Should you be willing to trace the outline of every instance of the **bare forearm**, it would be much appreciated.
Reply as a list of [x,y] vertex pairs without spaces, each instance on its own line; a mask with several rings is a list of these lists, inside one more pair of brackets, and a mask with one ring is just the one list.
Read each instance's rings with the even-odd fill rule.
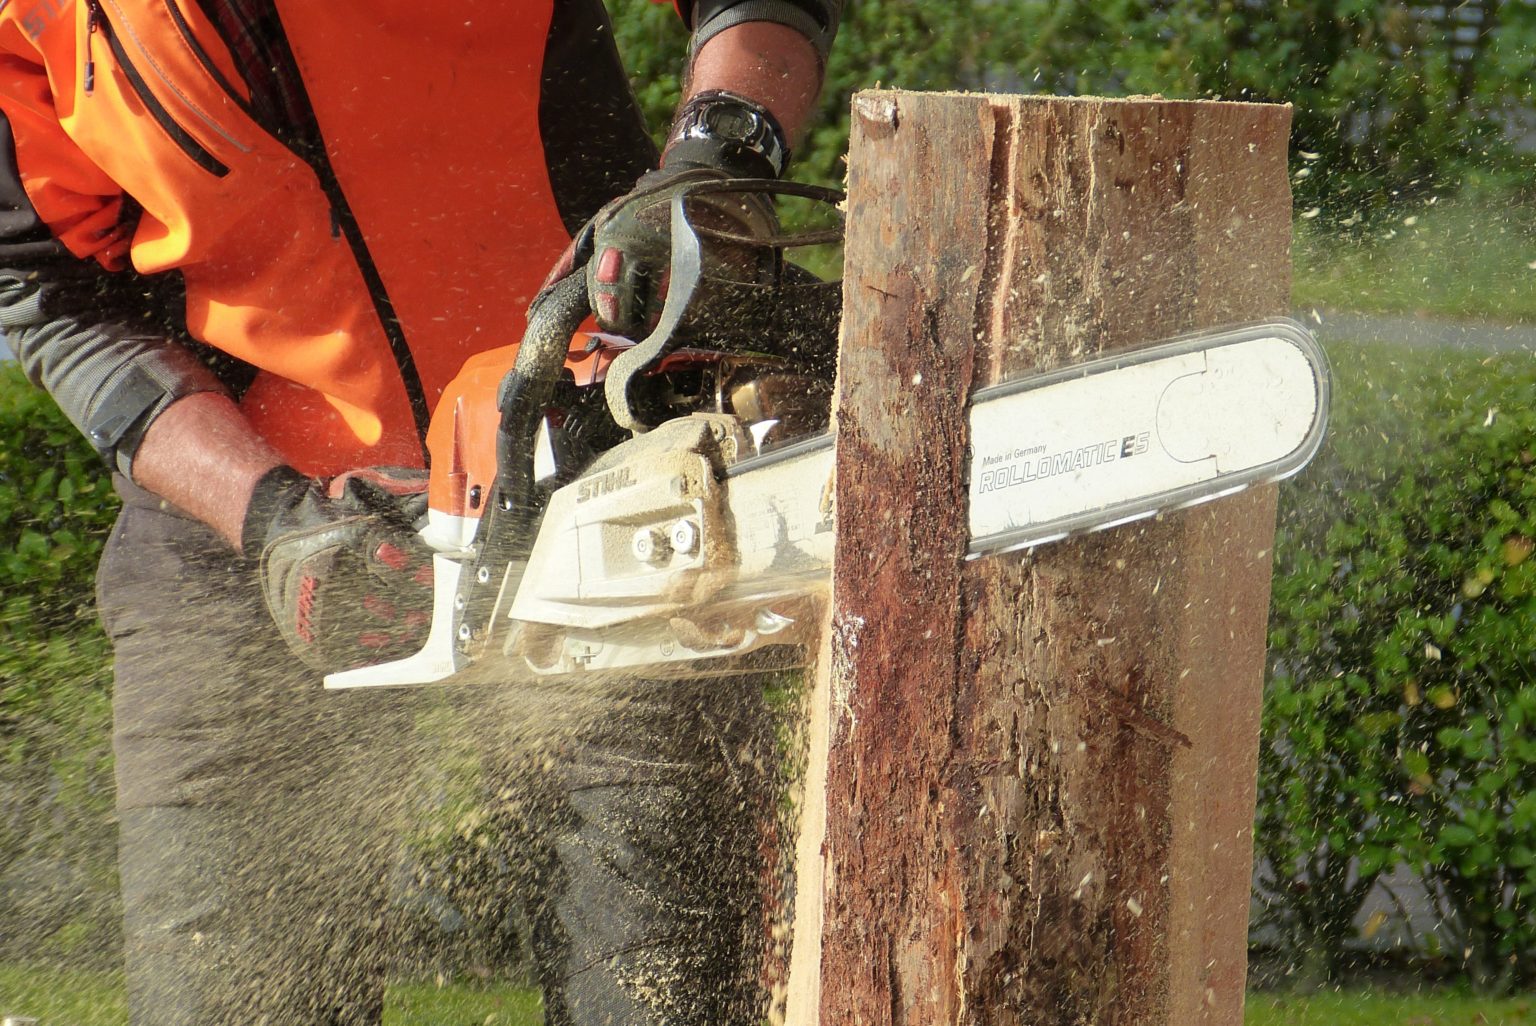
[[725,90],[743,95],[769,108],[792,144],[799,139],[814,109],[822,82],[821,62],[812,43],[794,29],[772,22],[747,22],[725,30],[709,39],[694,57],[690,72],[686,98],[710,90]]
[[213,528],[238,551],[246,508],[257,480],[283,459],[257,435],[233,401],[221,393],[204,392],[187,396],[170,405],[149,427],[135,457],[133,469],[135,482]]

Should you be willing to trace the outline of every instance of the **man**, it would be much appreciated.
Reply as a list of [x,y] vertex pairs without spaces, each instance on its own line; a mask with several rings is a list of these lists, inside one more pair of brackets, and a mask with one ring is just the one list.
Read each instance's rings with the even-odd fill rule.
[[[49,391],[114,468],[125,506],[99,571],[100,613],[116,648],[115,736],[131,1024],[373,1023],[379,1012],[378,903],[393,807],[361,799],[391,782],[369,741],[405,741],[381,696],[319,693],[316,671],[377,660],[420,636],[427,557],[411,531],[412,499],[396,473],[338,476],[364,467],[420,468],[432,404],[466,356],[520,335],[522,313],[572,230],[654,163],[599,0],[466,0],[444,7],[395,0],[11,0],[0,5],[0,327],[31,377]],[[563,786],[571,798],[568,837],[557,846],[565,902],[551,914],[546,970],[551,1021],[637,1023],[722,1015],[720,1005],[655,997],[708,986],[709,966],[687,924],[703,906],[668,896],[687,877],[653,841],[686,793],[657,776],[686,765],[692,751],[645,755],[689,726],[681,706],[636,704],[633,729],[583,742]],[[777,174],[814,103],[840,0],[701,0],[684,14],[694,31],[687,92],[660,175],[705,166],[731,173]],[[747,137],[723,137],[724,123],[760,126]]]

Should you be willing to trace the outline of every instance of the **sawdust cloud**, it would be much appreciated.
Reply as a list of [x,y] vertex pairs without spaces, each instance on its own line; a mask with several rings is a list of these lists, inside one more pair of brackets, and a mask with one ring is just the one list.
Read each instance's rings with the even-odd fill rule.
[[[235,928],[221,940],[193,933],[196,948],[232,978],[252,968],[263,980],[255,1006],[296,1002],[293,1012],[366,1021],[386,980],[480,978],[535,984],[551,967],[546,949],[573,914],[554,900],[569,884],[559,851],[574,835],[595,861],[622,857],[606,829],[580,840],[578,797],[643,773],[620,830],[651,819],[659,829],[643,834],[652,856],[672,862],[666,878],[678,922],[688,922],[694,937],[616,966],[620,988],[667,1021],[760,1022],[782,1003],[793,887],[794,785],[801,763],[799,674],[781,672],[689,680],[649,680],[622,675],[322,693],[319,704],[270,702],[255,725],[271,739],[268,784],[212,843],[225,852],[262,852],[221,884],[255,928]],[[64,963],[112,965],[120,958],[116,935],[95,941],[107,950],[74,953]],[[350,984],[315,986],[310,977],[315,959],[328,960]],[[259,924],[270,911],[292,924],[279,949]],[[295,716],[311,719],[294,731]]]

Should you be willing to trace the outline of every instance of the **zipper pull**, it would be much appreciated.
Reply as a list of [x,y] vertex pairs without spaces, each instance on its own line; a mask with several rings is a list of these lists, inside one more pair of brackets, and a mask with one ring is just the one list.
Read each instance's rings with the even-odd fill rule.
[[84,91],[86,95],[90,95],[94,92],[95,76],[95,64],[93,56],[93,38],[100,24],[102,17],[102,11],[98,0],[86,0],[87,12],[87,33],[84,72]]

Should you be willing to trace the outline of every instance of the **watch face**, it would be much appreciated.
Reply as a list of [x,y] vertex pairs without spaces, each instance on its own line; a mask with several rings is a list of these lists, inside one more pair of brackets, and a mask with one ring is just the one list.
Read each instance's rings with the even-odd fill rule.
[[[707,146],[714,155],[703,157],[707,161],[729,160],[747,173],[776,177],[782,173],[787,157],[787,145],[771,113],[753,101],[722,91],[702,93],[687,102],[678,117],[670,143],[688,141]],[[756,167],[748,158],[752,155],[761,158],[768,168]]]
[[717,108],[707,113],[707,122],[712,132],[722,138],[734,141],[744,142],[754,138],[758,129],[758,119],[750,112],[727,108]]

